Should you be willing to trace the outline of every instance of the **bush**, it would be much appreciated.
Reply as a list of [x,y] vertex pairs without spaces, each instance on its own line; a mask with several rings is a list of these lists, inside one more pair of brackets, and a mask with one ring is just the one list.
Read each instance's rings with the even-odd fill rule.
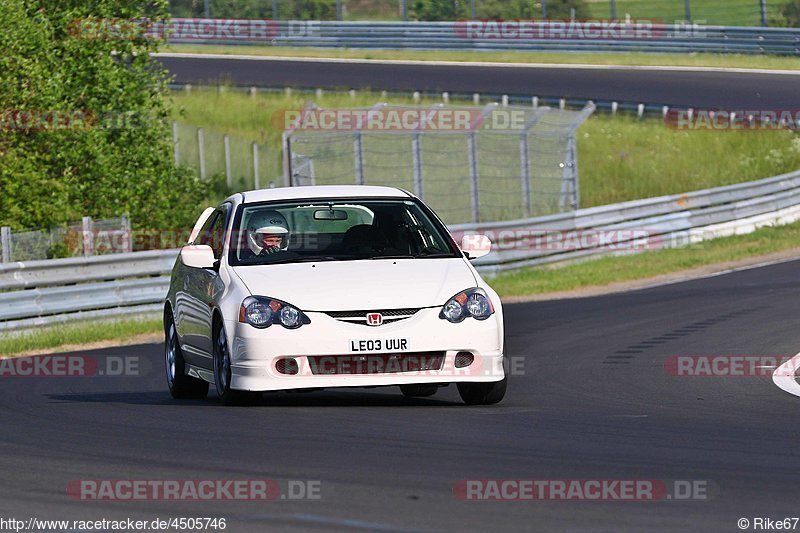
[[785,21],[787,26],[792,27],[800,27],[800,0],[791,0],[781,9],[780,14]]
[[[534,2],[529,0],[476,0],[476,16],[480,19],[542,19],[542,6],[541,1]],[[459,20],[471,16],[469,0],[415,0],[412,5],[412,14],[415,19],[430,21]],[[571,10],[575,9],[576,19],[588,18],[589,14],[584,0],[547,0],[547,13],[548,19],[570,19]]]
[[0,18],[0,147],[0,224],[16,228],[54,226],[88,215],[101,219],[129,213],[134,224],[163,229],[194,222],[204,191],[195,178],[173,166],[170,140],[167,78],[148,54],[156,50],[159,42],[134,35],[88,38],[77,21],[110,19],[167,18],[166,1],[144,3],[133,0],[96,0],[90,3],[73,0],[4,0]]
[[457,0],[414,0],[410,7],[410,18],[425,21],[435,21],[454,20],[466,18],[469,14],[469,0],[460,2]]
[[[263,0],[240,0],[232,2],[228,0],[209,0],[209,15],[213,18],[234,18],[269,19],[273,18],[272,7],[272,2]],[[278,19],[285,19],[306,20],[310,19],[321,20],[332,20],[336,18],[336,0],[280,0],[278,4]],[[170,13],[176,17],[195,18],[204,17],[204,2],[196,0],[170,0],[169,5]]]

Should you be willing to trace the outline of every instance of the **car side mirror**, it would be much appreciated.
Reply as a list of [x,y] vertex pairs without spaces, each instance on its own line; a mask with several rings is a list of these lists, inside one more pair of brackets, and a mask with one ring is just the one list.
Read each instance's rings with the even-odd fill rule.
[[216,261],[213,250],[209,245],[188,245],[181,248],[180,257],[183,264],[189,267],[194,268],[211,269],[215,268]]
[[471,235],[465,235],[462,237],[461,250],[467,254],[469,259],[473,259],[485,256],[491,251],[492,243],[487,235],[473,234]]

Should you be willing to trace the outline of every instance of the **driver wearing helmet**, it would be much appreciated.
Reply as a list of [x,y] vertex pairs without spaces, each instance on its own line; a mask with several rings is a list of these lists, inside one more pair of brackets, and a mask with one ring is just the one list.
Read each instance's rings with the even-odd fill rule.
[[285,217],[275,210],[266,211],[253,213],[248,220],[246,228],[246,246],[242,251],[242,259],[261,257],[280,252],[285,252],[288,248],[290,232]]

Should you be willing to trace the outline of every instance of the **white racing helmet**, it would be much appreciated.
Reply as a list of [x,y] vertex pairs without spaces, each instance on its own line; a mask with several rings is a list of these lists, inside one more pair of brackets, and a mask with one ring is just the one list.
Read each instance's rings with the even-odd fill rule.
[[264,249],[263,245],[263,235],[277,235],[281,237],[281,243],[279,247],[282,250],[287,250],[289,242],[289,229],[285,217],[275,210],[254,212],[249,218],[246,229],[247,233],[247,243],[252,252],[257,255]]

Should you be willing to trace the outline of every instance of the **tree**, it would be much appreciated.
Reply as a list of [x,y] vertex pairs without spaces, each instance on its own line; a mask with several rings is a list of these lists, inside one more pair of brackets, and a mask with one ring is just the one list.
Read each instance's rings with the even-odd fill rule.
[[188,172],[173,167],[170,138],[167,77],[150,56],[161,41],[146,37],[134,20],[146,18],[157,20],[167,18],[166,1],[96,0],[90,3],[77,0],[0,0],[0,151],[0,224],[18,228],[56,225],[85,216],[112,217],[127,213],[138,228],[173,229],[191,223],[201,206],[203,188]]

